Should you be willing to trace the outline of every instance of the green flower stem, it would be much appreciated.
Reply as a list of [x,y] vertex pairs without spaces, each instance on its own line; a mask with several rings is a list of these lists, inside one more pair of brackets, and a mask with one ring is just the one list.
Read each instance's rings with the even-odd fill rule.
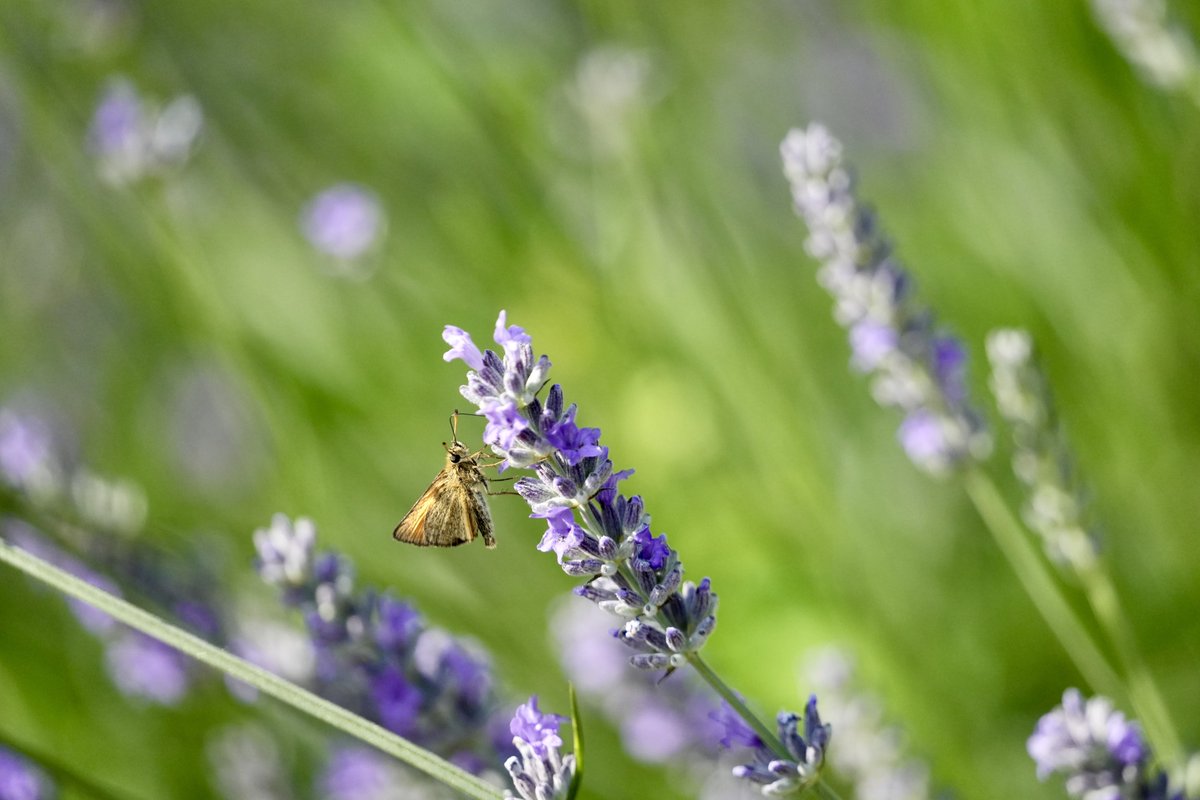
[[1146,727],[1147,734],[1153,745],[1155,753],[1164,764],[1178,765],[1183,763],[1184,753],[1168,708],[1141,656],[1132,627],[1123,613],[1117,593],[1109,575],[1096,561],[1091,566],[1078,572],[1087,597],[1095,615],[1115,647],[1128,681],[1131,702],[1138,717]]
[[468,797],[480,800],[500,800],[503,795],[498,788],[462,770],[436,755],[272,673],[233,655],[155,616],[15,547],[0,539],[0,560],[67,595],[87,603],[121,622],[281,701],[340,730],[408,764]]
[[811,786],[809,790],[813,797],[823,800],[841,800],[839,795],[831,788],[823,782],[817,782]]
[[1089,685],[1096,691],[1114,698],[1126,696],[1121,680],[1065,598],[1059,585],[991,479],[978,468],[972,468],[964,474],[966,491],[1031,599]]

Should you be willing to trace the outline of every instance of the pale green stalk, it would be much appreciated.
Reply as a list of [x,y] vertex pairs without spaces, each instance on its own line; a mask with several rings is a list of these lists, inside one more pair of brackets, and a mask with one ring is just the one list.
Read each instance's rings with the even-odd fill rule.
[[1165,703],[1139,654],[1131,628],[1122,611],[1114,588],[1108,575],[1096,566],[1078,571],[1093,612],[1112,641],[1125,673],[1125,680],[1116,672],[1068,603],[1047,561],[1042,558],[990,478],[977,467],[966,472],[965,481],[968,494],[1029,595],[1087,682],[1095,691],[1113,698],[1127,696],[1136,715],[1143,724],[1156,754],[1164,763],[1179,764],[1183,751]]
[[72,575],[0,539],[0,560],[67,595],[87,603],[117,620],[287,704],[340,730],[408,764],[468,797],[480,800],[499,800],[504,796],[498,788],[464,771],[438,756],[266,670],[254,665]]
[[1065,598],[1060,586],[989,476],[976,467],[968,470],[964,476],[966,491],[1027,593],[1086,681],[1096,691],[1117,699],[1125,694],[1121,680]]

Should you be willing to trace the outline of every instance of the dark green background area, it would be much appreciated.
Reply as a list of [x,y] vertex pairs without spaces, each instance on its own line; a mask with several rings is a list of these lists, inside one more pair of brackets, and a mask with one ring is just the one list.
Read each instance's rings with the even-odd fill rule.
[[[95,472],[136,481],[149,496],[152,544],[172,550],[196,534],[217,536],[227,549],[229,591],[253,582],[251,532],[278,511],[315,518],[322,542],[356,560],[361,581],[414,599],[431,621],[484,642],[511,697],[540,693],[544,708],[566,711],[566,688],[548,639],[547,607],[574,584],[535,546],[542,529],[517,498],[495,498],[498,549],[417,550],[394,543],[388,533],[437,470],[464,367],[442,362],[441,326],[456,323],[487,343],[499,309],[529,331],[585,424],[601,427],[617,468],[637,467],[630,482],[695,579],[709,575],[722,601],[708,660],[766,714],[805,702],[798,667],[812,646],[847,645],[936,778],[962,798],[1063,797],[1060,785],[1039,786],[1023,745],[1036,720],[1080,679],[1028,600],[955,480],[931,481],[909,465],[894,438],[898,419],[873,405],[819,285],[779,167],[778,144],[789,127],[822,119],[845,144],[868,198],[940,319],[965,338],[973,359],[973,387],[986,403],[982,340],[994,326],[1026,326],[1041,348],[1095,505],[1125,604],[1188,745],[1200,739],[1198,520],[1200,512],[1200,110],[1139,81],[1080,2],[890,2],[638,3],[287,1],[132,4],[106,37],[87,33],[91,2],[8,0],[0,6],[0,402],[37,397]],[[256,716],[284,731],[306,773],[326,731],[278,710],[240,707],[214,682],[174,711],[130,706],[103,677],[102,652],[58,602],[6,569],[0,580],[0,732],[67,762],[123,798],[208,797],[205,737],[216,725]],[[108,76],[125,74],[151,99],[194,94],[207,116],[202,142],[186,167],[121,190],[101,183],[85,146],[88,121]],[[344,179],[371,187],[385,206],[389,230],[368,281],[334,278],[298,232],[299,210],[316,191]],[[211,434],[226,458],[216,479],[198,480],[174,434],[173,387],[195,369],[214,375],[238,398],[232,424]],[[680,783],[627,757],[593,712],[587,795],[595,797],[674,797]],[[579,86],[580,63],[608,47],[635,54],[648,68],[640,94],[612,114]],[[990,469],[1015,501],[1003,432]],[[1175,4],[1184,24],[1200,29],[1196,10]]]

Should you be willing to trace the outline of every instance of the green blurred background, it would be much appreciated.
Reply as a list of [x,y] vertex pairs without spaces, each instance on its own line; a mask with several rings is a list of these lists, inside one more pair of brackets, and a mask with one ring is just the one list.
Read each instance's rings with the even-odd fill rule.
[[[90,468],[143,486],[156,545],[174,549],[200,531],[227,541],[230,586],[251,580],[252,532],[278,511],[315,518],[323,542],[356,560],[361,580],[413,598],[433,622],[484,642],[510,695],[542,694],[545,707],[565,711],[565,687],[546,632],[547,607],[574,584],[533,547],[542,531],[515,497],[494,500],[499,548],[428,552],[395,544],[388,533],[437,470],[463,367],[442,363],[441,326],[453,322],[486,342],[499,309],[528,330],[587,424],[603,427],[604,440],[695,579],[709,574],[723,602],[709,661],[766,713],[804,703],[798,667],[809,647],[845,644],[935,777],[962,798],[1063,797],[1059,784],[1039,785],[1023,745],[1037,718],[1080,680],[954,481],[932,482],[908,464],[895,439],[896,417],[873,406],[803,249],[804,227],[792,214],[776,148],[789,127],[821,119],[838,135],[925,298],[968,343],[982,401],[982,338],[996,325],[1028,326],[1041,346],[1116,566],[1116,582],[1188,744],[1200,738],[1200,553],[1194,540],[1200,509],[1200,111],[1141,83],[1080,2],[774,2],[762,3],[332,2],[121,3],[96,0],[5,0],[0,6],[0,403],[33,403],[60,425]],[[0,731],[91,774],[120,798],[210,797],[204,742],[214,725],[259,714],[324,737],[320,725],[237,704],[215,688],[172,710],[129,705],[104,678],[101,651],[55,600],[5,569],[0,581]],[[86,145],[89,121],[108,79],[120,74],[157,103],[187,92],[202,106],[206,126],[188,163],[122,187],[102,182]],[[386,211],[387,233],[359,275],[342,274],[304,240],[297,218],[314,193],[343,180],[371,188]],[[588,755],[589,797],[684,796],[670,774],[636,765],[597,720]],[[1015,501],[1002,432],[992,470]],[[1200,8],[1177,3],[1189,30],[1200,30]]]

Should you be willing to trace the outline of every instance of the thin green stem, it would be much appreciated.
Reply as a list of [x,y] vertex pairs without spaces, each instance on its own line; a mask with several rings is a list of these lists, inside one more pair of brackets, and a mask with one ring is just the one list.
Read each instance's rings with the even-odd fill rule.
[[1166,764],[1177,765],[1182,763],[1184,752],[1167,705],[1143,660],[1132,627],[1124,613],[1110,576],[1097,562],[1078,573],[1093,612],[1115,647],[1128,681],[1130,698],[1136,714],[1146,727],[1147,734],[1159,759]]
[[22,550],[0,539],[0,560],[67,595],[90,604],[121,622],[281,701],[340,730],[410,765],[468,797],[480,800],[498,800],[503,794],[496,787],[462,770],[436,755],[276,675],[235,656]]
[[1096,691],[1115,698],[1125,696],[1121,680],[1065,598],[1060,586],[991,479],[977,467],[965,472],[964,480],[967,493],[1031,599],[1089,685]]
[[809,790],[815,798],[822,800],[841,800],[839,794],[825,783],[820,781],[810,786]]

